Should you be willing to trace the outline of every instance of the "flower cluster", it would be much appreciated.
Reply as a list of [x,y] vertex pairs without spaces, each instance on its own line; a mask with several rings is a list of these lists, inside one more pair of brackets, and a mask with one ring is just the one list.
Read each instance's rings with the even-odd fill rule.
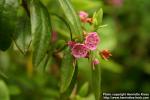
[[[90,51],[92,51],[96,50],[98,45],[99,45],[100,41],[100,37],[98,36],[97,32],[91,32],[87,33],[84,31],[83,30],[84,41],[81,43],[74,41],[70,41],[68,42],[68,46],[69,46],[71,50],[71,54],[76,58],[89,58]],[[87,13],[83,11],[80,11],[79,15],[80,19],[83,23],[92,23],[92,18],[89,18]],[[103,59],[107,60],[110,56],[112,56],[110,52],[107,50],[102,50],[104,51],[100,51],[99,53]],[[99,64],[99,60],[97,58],[93,58],[92,63],[94,66],[95,65]],[[93,70],[94,68],[94,67],[93,65]]]
[[71,49],[71,51],[72,55],[76,58],[80,58],[83,57],[84,58],[88,57],[88,52],[91,50],[95,50],[96,49],[98,44],[99,44],[100,40],[100,39],[97,33],[95,32],[91,32],[87,34],[83,43],[78,43],[74,41],[70,41],[69,40],[68,45]]

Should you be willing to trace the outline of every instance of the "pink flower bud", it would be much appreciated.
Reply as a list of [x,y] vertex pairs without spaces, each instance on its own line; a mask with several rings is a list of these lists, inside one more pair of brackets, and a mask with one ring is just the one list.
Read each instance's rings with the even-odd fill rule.
[[87,22],[88,13],[84,12],[85,11],[80,11],[79,14],[80,20],[83,22]]
[[99,60],[95,58],[93,61],[94,66],[95,65],[99,64]]
[[86,57],[86,56],[88,52],[88,50],[84,44],[76,43],[71,50],[71,54],[76,58]]
[[100,41],[100,39],[97,33],[95,32],[90,32],[92,33],[88,33],[88,34],[85,38],[85,44],[87,48],[91,50],[95,50],[96,49],[98,44]]

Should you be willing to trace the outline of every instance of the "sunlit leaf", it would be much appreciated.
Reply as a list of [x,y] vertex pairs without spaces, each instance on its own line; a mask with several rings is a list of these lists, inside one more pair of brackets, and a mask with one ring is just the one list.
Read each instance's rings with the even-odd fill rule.
[[97,12],[94,13],[93,17],[93,21],[94,25],[98,27],[99,26],[101,25],[103,16],[103,11],[101,7]]
[[62,61],[61,70],[61,85],[60,90],[62,93],[66,91],[70,85],[75,71],[75,68],[76,62],[70,52],[69,49],[66,49],[64,55],[64,57]]
[[20,7],[18,14],[18,21],[16,27],[16,32],[18,35],[16,41],[16,45],[20,46],[19,47],[24,53],[25,55],[25,53],[29,48],[31,41],[31,29],[30,20],[26,13],[24,9]]
[[9,97],[9,92],[7,87],[3,80],[0,80],[0,100],[10,100]]
[[83,84],[83,85],[80,89],[78,94],[82,97],[86,96],[88,92],[89,87],[89,83],[87,82]]
[[95,70],[92,70],[92,87],[96,100],[99,100],[100,98],[101,93],[100,95],[101,89],[101,78],[100,65],[95,65]]
[[100,64],[96,64],[96,65],[93,64],[93,60],[96,58],[100,60],[101,59],[97,56],[98,54],[97,53],[99,52],[94,51],[96,52],[91,52],[91,59],[90,59],[92,74],[92,89],[95,96],[95,99],[98,100],[100,99],[101,91],[101,69]]
[[31,16],[31,29],[33,40],[33,65],[36,66],[39,64],[45,55],[48,49],[50,41],[50,23],[49,14],[47,10],[43,4],[42,4],[37,0],[33,0],[32,2],[31,0],[30,8],[31,14],[30,12]]

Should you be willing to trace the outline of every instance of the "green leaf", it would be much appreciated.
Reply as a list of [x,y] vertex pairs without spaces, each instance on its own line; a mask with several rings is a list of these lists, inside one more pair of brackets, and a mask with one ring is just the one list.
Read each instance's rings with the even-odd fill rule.
[[85,83],[84,83],[82,87],[80,89],[78,94],[82,97],[85,97],[87,95],[89,87],[89,83],[87,82]]
[[16,27],[16,33],[18,34],[17,37],[14,38],[18,38],[16,40],[16,45],[19,46],[19,47],[22,51],[24,54],[28,51],[31,41],[31,27],[30,20],[25,11],[21,6],[19,10],[21,11],[18,11],[18,21]]
[[80,36],[80,40],[82,40],[83,36],[82,35],[81,23],[78,16],[77,15],[73,7],[72,6],[71,2],[69,1],[71,0],[58,0],[59,4],[60,4],[62,9],[64,12],[64,13],[67,18],[72,29],[73,34],[74,32],[73,37],[75,35],[79,35]]
[[98,64],[99,65],[95,65],[95,70],[92,69],[92,87],[95,97],[96,100],[99,100],[100,99],[101,91],[101,78],[100,65]]
[[[100,64],[95,65],[93,64],[93,60],[96,58],[100,60],[100,57],[98,55],[98,49],[97,51],[91,52],[91,56],[90,60],[92,73],[92,89],[94,93],[95,97],[96,100],[100,100],[101,90],[101,69]],[[94,70],[93,68],[94,66]]]
[[34,66],[38,66],[41,61],[44,57],[49,47],[50,39],[50,23],[49,14],[47,10],[43,4],[42,4],[37,0],[33,0],[32,2],[31,0],[30,7],[31,23],[31,31],[33,39],[33,64]]
[[4,51],[8,49],[10,47],[11,43],[11,35],[15,33],[15,28],[17,19],[17,15],[16,13],[18,5],[18,1],[14,0],[4,0],[0,1],[0,50]]
[[71,54],[69,50],[70,49],[66,49],[64,55],[64,57],[62,61],[61,70],[61,84],[60,89],[61,93],[63,93],[67,90],[71,83],[75,70],[76,61],[75,60]]
[[7,87],[3,80],[0,80],[0,100],[9,100],[9,92]]
[[47,71],[48,67],[51,65],[52,59],[52,54],[51,53],[53,52],[50,52],[47,54],[46,55],[44,58],[37,67],[37,71],[42,74],[46,73],[44,72]]
[[103,16],[103,11],[101,7],[97,12],[94,13],[93,17],[93,21],[94,25],[98,27],[99,26],[101,25]]

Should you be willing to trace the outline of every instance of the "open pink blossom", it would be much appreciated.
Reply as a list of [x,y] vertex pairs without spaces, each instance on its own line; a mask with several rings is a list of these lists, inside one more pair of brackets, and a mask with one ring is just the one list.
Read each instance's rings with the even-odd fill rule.
[[85,11],[80,11],[79,14],[80,20],[83,22],[87,22],[88,13],[84,12]]
[[98,44],[100,41],[100,39],[97,33],[95,32],[90,32],[92,33],[88,33],[88,34],[85,38],[85,44],[87,48],[91,50],[95,50],[96,49]]
[[86,57],[86,56],[88,52],[88,50],[84,44],[76,43],[71,50],[71,54],[76,58]]

